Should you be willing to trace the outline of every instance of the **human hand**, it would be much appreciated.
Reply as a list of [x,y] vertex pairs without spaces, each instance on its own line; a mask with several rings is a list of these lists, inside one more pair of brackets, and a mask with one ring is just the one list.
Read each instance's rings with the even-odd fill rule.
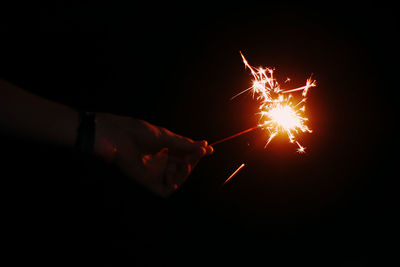
[[184,183],[191,172],[202,157],[213,153],[213,148],[208,145],[206,141],[195,142],[188,138],[180,136],[164,128],[156,126],[142,120],[114,115],[105,113],[96,113],[96,132],[94,150],[95,153],[109,163],[114,162],[121,170],[121,171],[150,190],[158,195],[166,197],[171,194]]

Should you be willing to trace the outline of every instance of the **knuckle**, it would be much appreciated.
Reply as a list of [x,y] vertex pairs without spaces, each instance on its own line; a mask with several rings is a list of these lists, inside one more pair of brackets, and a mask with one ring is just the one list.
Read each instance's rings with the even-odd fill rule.
[[155,133],[156,137],[163,139],[164,139],[169,135],[168,132],[169,132],[166,128],[162,127],[155,127]]

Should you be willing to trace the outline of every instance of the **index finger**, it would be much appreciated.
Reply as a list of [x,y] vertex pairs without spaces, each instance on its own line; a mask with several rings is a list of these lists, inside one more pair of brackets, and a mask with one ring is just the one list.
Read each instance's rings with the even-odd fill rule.
[[163,134],[162,141],[164,146],[176,151],[189,152],[200,151],[203,144],[199,142],[195,142],[191,139],[186,137],[181,136],[170,131],[166,129],[162,128],[161,130]]

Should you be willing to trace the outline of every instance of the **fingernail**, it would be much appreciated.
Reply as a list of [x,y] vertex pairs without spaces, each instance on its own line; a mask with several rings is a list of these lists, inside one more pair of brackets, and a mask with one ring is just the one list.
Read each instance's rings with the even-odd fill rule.
[[206,147],[208,146],[208,142],[205,140],[203,140],[202,143],[203,146]]
[[210,154],[213,154],[214,152],[214,148],[212,146],[208,146],[210,150]]

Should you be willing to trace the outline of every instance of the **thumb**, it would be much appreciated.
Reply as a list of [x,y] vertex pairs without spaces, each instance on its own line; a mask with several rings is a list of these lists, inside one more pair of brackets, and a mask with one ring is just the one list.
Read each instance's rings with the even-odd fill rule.
[[204,150],[204,142],[194,142],[194,141],[190,139],[176,134],[171,132],[168,130],[164,129],[164,145],[169,148],[175,151],[190,152],[194,152]]

